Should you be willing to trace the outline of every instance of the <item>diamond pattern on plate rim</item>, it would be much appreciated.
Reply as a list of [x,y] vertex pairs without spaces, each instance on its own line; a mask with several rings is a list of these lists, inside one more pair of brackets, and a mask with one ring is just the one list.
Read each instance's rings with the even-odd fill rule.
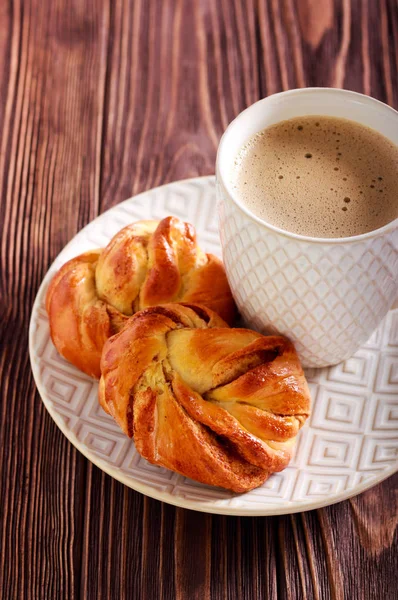
[[[36,381],[45,404],[68,438],[94,462],[113,476],[130,486],[159,499],[196,509],[229,514],[273,514],[296,511],[323,505],[354,494],[396,470],[398,449],[398,310],[392,311],[371,338],[356,355],[339,365],[328,369],[306,369],[313,401],[312,416],[299,435],[294,455],[289,467],[280,473],[272,475],[264,485],[249,493],[241,495],[197,483],[171,471],[150,464],[137,453],[133,442],[124,436],[113,420],[100,407],[97,400],[97,383],[76,369],[59,356],[51,342],[44,300],[48,277],[37,297],[32,314],[30,333],[31,360]],[[199,240],[205,250],[220,254],[215,215],[214,178],[201,178],[185,182],[179,182],[153,190],[121,204],[101,216],[80,232],[58,257],[50,273],[70,258],[85,250],[104,245],[119,228],[136,219],[160,218],[169,214],[172,208],[176,215],[195,224]],[[248,258],[242,271],[235,274],[238,280],[244,279],[259,287],[261,302],[256,310],[265,310],[268,294],[282,294],[281,301],[285,307],[288,293],[292,300],[297,295],[301,318],[312,318],[314,290],[309,290],[300,298],[300,271],[295,276],[295,286],[281,277],[272,289],[262,290],[260,280],[251,274],[253,265]],[[296,257],[297,249],[292,245],[279,252],[274,240],[258,240],[260,250],[265,243],[275,254],[265,268],[270,268]],[[319,273],[303,257],[299,269],[310,272],[315,288],[320,279]],[[341,301],[332,290],[317,290],[331,306]],[[335,267],[326,256],[323,265],[332,272]],[[230,242],[242,251],[237,241],[231,238]],[[369,266],[373,259],[369,254]],[[242,290],[242,302],[246,299]]]

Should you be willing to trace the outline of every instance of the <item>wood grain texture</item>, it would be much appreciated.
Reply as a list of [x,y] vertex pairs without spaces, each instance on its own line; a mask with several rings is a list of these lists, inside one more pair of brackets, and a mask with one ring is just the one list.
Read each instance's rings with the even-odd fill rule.
[[247,105],[270,93],[299,86],[339,86],[366,92],[398,108],[398,7],[395,0],[91,0],[5,0],[0,3],[0,192],[0,338],[1,342],[0,493],[0,596],[5,599],[103,598],[226,599],[397,599],[397,553],[398,475],[350,501],[305,514],[271,518],[233,518],[204,515],[164,505],[125,488],[88,463],[62,436],[41,404],[30,370],[27,347],[29,315],[38,286],[52,260],[72,236],[96,215],[137,192],[175,179],[213,173],[217,143],[228,122]]

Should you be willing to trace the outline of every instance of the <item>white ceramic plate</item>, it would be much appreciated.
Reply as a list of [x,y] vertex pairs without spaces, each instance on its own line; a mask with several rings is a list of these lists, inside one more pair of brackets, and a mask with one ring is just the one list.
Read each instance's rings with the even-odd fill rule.
[[204,250],[221,255],[217,227],[214,177],[204,177],[173,183],[151,190],[117,205],[84,228],[62,251],[49,270],[38,293],[33,309],[30,326],[30,356],[35,380],[45,406],[62,432],[86,457],[104,471],[133,489],[168,503],[204,512],[246,516],[273,515],[303,511],[331,504],[356,495],[386,478],[398,469],[398,309],[391,311],[369,341],[350,359],[334,367],[307,372],[312,398],[312,415],[299,435],[295,456],[289,467],[281,473],[272,475],[262,487],[241,495],[197,483],[166,469],[151,465],[136,452],[133,442],[124,436],[111,417],[103,412],[97,401],[97,382],[82,373],[59,356],[50,339],[48,321],[44,305],[45,294],[49,281],[57,269],[69,259],[89,249],[104,246],[120,228],[138,219],[160,219],[168,215],[174,215],[195,225],[200,243]]

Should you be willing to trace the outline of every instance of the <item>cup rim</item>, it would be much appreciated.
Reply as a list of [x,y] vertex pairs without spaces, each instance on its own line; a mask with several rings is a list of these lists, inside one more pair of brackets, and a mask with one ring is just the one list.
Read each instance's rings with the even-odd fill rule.
[[288,90],[269,95],[257,101],[239,113],[229,124],[223,134],[219,143],[216,160],[216,175],[217,181],[221,183],[232,200],[249,218],[255,221],[260,225],[286,237],[309,243],[338,244],[363,241],[378,236],[382,235],[398,227],[398,217],[385,225],[377,229],[357,235],[337,238],[327,238],[310,236],[294,233],[271,224],[265,221],[250,211],[238,198],[228,182],[228,178],[224,177],[220,165],[220,157],[226,142],[226,134],[243,116],[252,110],[254,106],[265,102],[270,98],[284,97],[316,92],[320,94],[329,93],[360,99],[362,103],[365,103],[378,106],[379,109],[390,113],[398,119],[398,111],[381,101],[370,96],[349,90],[345,90],[340,88],[320,87],[308,87]]

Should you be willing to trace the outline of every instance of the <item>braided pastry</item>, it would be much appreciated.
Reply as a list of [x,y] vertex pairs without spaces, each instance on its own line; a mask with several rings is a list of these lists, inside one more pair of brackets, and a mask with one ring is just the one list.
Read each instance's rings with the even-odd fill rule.
[[219,486],[238,492],[244,492],[259,486],[274,472],[284,469],[290,460],[296,436],[309,414],[310,399],[308,387],[294,347],[287,339],[277,336],[266,337],[248,329],[231,329],[208,308],[186,304],[170,304],[144,310],[134,315],[121,332],[109,339],[104,346],[101,364],[102,374],[99,389],[99,400],[104,409],[112,415],[125,433],[134,439],[138,452],[150,462],[170,469],[203,483]]
[[210,307],[229,322],[233,322],[235,307],[222,262],[213,255],[203,253],[197,245],[195,230],[191,225],[173,217],[168,217],[160,221],[141,221],[126,227],[116,234],[105,249],[87,252],[71,260],[63,266],[50,283],[46,300],[52,339],[59,353],[80,369],[90,375],[99,378],[101,353],[105,341],[123,327],[129,316],[144,308],[165,302],[182,301],[200,303]]

